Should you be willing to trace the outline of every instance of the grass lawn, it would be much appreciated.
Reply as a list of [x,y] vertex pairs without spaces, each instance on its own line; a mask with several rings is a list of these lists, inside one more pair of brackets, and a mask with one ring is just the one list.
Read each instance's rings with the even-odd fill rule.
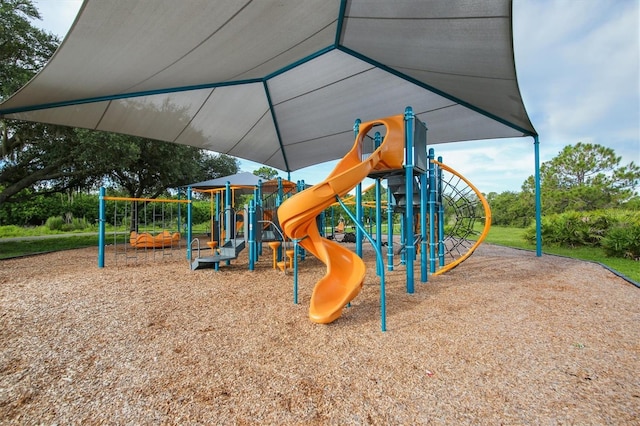
[[14,257],[33,254],[71,249],[94,246],[98,245],[98,235],[84,236],[69,236],[59,237],[53,236],[45,238],[33,240],[10,241],[0,239],[0,259],[4,259]]
[[[636,282],[640,282],[640,262],[629,259],[607,257],[602,249],[591,247],[579,247],[571,248],[547,245],[543,245],[543,253],[558,255],[579,259],[598,262],[603,264],[610,268],[615,270]],[[535,251],[536,246],[525,241],[523,237],[526,229],[508,227],[492,226],[488,235],[485,241],[489,243]]]

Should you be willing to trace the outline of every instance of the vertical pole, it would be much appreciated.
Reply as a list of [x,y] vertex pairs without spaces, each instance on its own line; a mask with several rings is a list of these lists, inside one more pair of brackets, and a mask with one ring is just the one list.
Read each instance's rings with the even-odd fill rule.
[[[382,250],[382,222],[381,199],[381,181],[378,177],[376,180],[375,192],[376,192],[375,220],[376,232],[376,243],[380,251]],[[383,267],[383,262],[381,258],[381,262],[376,263],[377,267]],[[377,274],[379,277],[382,271],[377,271]]]
[[[355,188],[356,192],[355,203],[356,201],[355,212],[355,218],[358,223],[362,224],[363,213],[362,204],[362,185],[360,181]],[[360,257],[362,257],[362,241],[363,235],[360,226],[356,226],[356,254]],[[359,135],[359,129],[361,121],[360,119],[356,119],[353,128],[356,140]]]
[[[181,203],[177,203],[177,225],[178,231],[182,236],[181,221]],[[181,200],[181,192],[179,187],[178,190],[177,197],[178,201]]]
[[[255,219],[255,223],[257,227],[255,232],[259,232],[262,234],[263,229],[263,224],[258,225],[258,221],[263,220],[264,217],[264,209],[262,197],[262,180],[259,180],[257,187],[255,191],[254,198],[256,201],[256,205],[260,207],[259,209],[260,213],[263,217],[257,216]],[[256,236],[256,249],[257,247],[256,256],[256,262],[263,253],[262,237],[260,239],[260,244],[257,243],[258,238]],[[256,214],[258,210],[256,207]]]
[[[356,220],[359,224],[363,224],[363,218],[362,195],[362,183],[358,183],[356,186],[356,214],[355,216]],[[362,257],[362,242],[363,234],[359,226],[356,226],[356,254],[360,257]]]
[[232,194],[229,181],[227,181],[225,188],[225,242],[230,241],[233,230],[234,232],[232,221]]
[[[438,251],[439,267],[444,267],[445,263],[445,256],[444,229],[445,223],[443,198],[442,169],[438,166],[436,169],[436,197],[437,213]],[[442,156],[438,157],[438,161],[442,164]]]
[[98,258],[98,268],[104,268],[105,246],[105,228],[106,212],[105,189],[104,187],[101,187],[99,193],[99,240],[98,247],[99,245]]
[[387,180],[387,222],[388,226],[387,235],[387,267],[388,271],[393,271],[393,217],[392,198],[392,194],[391,189]]
[[[304,247],[299,247],[300,257],[301,260],[305,260],[306,258],[306,249],[305,251]],[[304,190],[305,188],[305,182],[304,180],[300,180],[298,183],[298,191],[300,192]],[[298,252],[296,250],[296,256]]]
[[[421,226],[422,234],[422,241],[421,263],[424,276],[423,282],[428,281],[427,264],[427,253],[428,249],[427,238],[427,228],[426,205],[428,197],[428,165],[430,164],[430,160],[428,156],[428,151],[420,154],[422,155],[427,154],[427,170],[423,170],[421,175],[421,211],[423,211]],[[428,138],[427,133],[428,129],[425,122],[425,145],[424,149],[426,150]]]
[[405,247],[406,257],[406,284],[407,292],[411,294],[414,293],[414,267],[415,251],[413,229],[414,225],[413,220],[413,189],[414,175],[413,152],[413,137],[414,115],[411,107],[406,107],[404,116],[405,122],[405,153],[406,157],[405,161],[406,183],[405,182],[406,190],[406,227],[405,231],[407,238],[407,243]]
[[401,257],[400,264],[405,265],[406,265],[406,248],[407,241],[405,228],[406,226],[406,222],[405,218],[406,212],[406,208],[405,211],[401,213],[400,224],[400,240],[402,245],[404,245],[405,249],[401,251]]
[[[247,216],[249,216],[245,218],[245,228],[248,233],[249,257],[249,270],[253,272],[256,259],[257,246],[256,245],[255,230],[254,223],[256,223],[256,202],[255,198],[249,201],[247,212]],[[257,188],[255,191],[257,192]]]
[[[375,184],[375,208],[376,242],[379,251],[383,250],[382,249],[382,226],[381,197],[382,199],[381,190],[381,179],[377,177]],[[375,140],[375,147],[376,149],[380,147],[382,140],[380,132],[376,132],[374,142]],[[377,269],[383,267],[383,262],[381,258],[381,262],[376,262]],[[376,275],[380,276],[383,272],[378,270]],[[369,232],[371,233],[371,229]]]
[[539,137],[535,134],[534,139],[535,183],[535,206],[536,228],[536,256],[541,257],[542,255],[542,247],[541,224],[541,199],[540,176],[540,166],[539,143]]
[[187,208],[187,258],[190,262],[192,258],[191,246],[192,236],[192,191],[191,187],[187,187],[187,201],[188,199]]
[[427,171],[420,172],[420,212],[421,250],[420,255],[421,277],[421,282],[428,282],[427,263],[427,253],[428,249],[427,240],[427,218],[428,180]]
[[334,209],[332,205],[330,208],[331,226],[331,234],[334,238],[335,240],[335,224]]
[[429,179],[429,199],[428,203],[429,207],[429,268],[431,273],[434,273],[436,269],[436,232],[435,228],[436,212],[435,206],[436,200],[436,171],[435,164],[430,160],[434,160],[434,148],[430,148],[428,156],[429,163],[428,167]]
[[[229,181],[227,181],[225,187],[225,215],[225,241],[224,239],[225,244],[230,241],[232,237],[235,238],[235,227],[233,211],[233,195],[231,190],[231,186]],[[228,266],[231,264],[230,260],[226,260],[225,264]]]
[[221,194],[218,190],[215,194],[216,203],[215,210],[215,216],[213,217],[212,230],[213,235],[211,240],[215,240],[218,244],[217,245],[219,248],[221,245],[220,218],[221,208],[222,199]]

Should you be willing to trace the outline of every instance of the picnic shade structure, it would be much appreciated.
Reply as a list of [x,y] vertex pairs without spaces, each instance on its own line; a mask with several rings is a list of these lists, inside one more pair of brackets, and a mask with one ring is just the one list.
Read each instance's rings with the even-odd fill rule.
[[538,173],[538,137],[523,104],[517,81],[513,51],[512,2],[507,0],[472,1],[468,0],[252,0],[193,0],[185,3],[172,0],[85,0],[69,33],[46,67],[28,84],[0,105],[1,117],[124,133],[194,146],[254,161],[288,172],[342,157],[352,145],[354,118],[369,120],[396,114],[411,105],[416,116],[428,126],[428,144],[526,136],[533,136]]
[[228,182],[231,186],[252,187],[259,186],[259,182],[264,181],[262,178],[249,172],[243,172],[235,174],[190,184],[188,186],[194,189],[203,190],[217,189],[226,187]]

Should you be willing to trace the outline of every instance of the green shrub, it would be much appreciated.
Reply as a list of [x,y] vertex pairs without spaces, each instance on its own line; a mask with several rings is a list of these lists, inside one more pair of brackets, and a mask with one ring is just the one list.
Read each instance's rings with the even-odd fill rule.
[[94,230],[96,226],[92,224],[84,218],[73,218],[71,214],[67,214],[66,220],[61,216],[57,216],[49,217],[45,223],[45,227],[52,231],[70,232],[74,231],[87,230]]
[[95,227],[84,218],[72,218],[66,221],[66,223],[62,225],[61,230],[65,232],[79,231],[84,230],[93,230]]
[[[570,211],[560,214],[555,214],[543,217],[541,225],[542,238],[545,243],[557,244],[570,247],[575,246],[589,246],[596,245],[605,232],[601,229],[608,222],[600,217],[594,217],[587,213],[581,212]],[[535,241],[535,227],[530,227],[525,234],[525,238],[531,242]]]
[[[590,247],[603,247],[609,256],[639,258],[637,247],[640,243],[640,211],[611,209],[586,212],[569,211],[559,214],[554,214],[543,217],[541,223],[541,231],[543,243],[569,247],[585,246]],[[535,226],[531,226],[525,231],[524,238],[531,243],[535,242]]]
[[612,228],[602,240],[601,243],[606,255],[610,257],[617,257],[628,258],[637,260],[640,259],[640,224],[620,223]]
[[[211,218],[211,207],[209,201],[192,201],[192,223],[194,224],[206,222],[210,222]],[[185,221],[186,219],[186,213],[185,215]]]
[[24,235],[23,234],[23,228],[15,225],[7,225],[3,226],[0,226],[0,238],[16,237]]
[[54,231],[62,231],[65,224],[65,222],[62,216],[52,216],[54,217],[50,217],[46,220],[45,225],[49,230]]

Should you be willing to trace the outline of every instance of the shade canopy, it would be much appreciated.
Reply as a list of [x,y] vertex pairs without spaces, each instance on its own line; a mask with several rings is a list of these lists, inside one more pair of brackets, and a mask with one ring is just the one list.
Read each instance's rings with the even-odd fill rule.
[[410,105],[419,119],[428,125],[428,144],[536,135],[519,93],[514,61],[511,0],[189,0],[85,0],[67,37],[45,68],[28,84],[0,106],[0,114],[4,117],[130,134],[203,148],[289,171],[342,157],[353,144],[353,124],[356,117],[365,121],[397,114]]
[[228,182],[230,186],[234,187],[238,186],[247,187],[257,187],[259,184],[264,179],[249,172],[243,172],[237,174],[221,177],[191,184],[188,186],[194,189],[204,190],[225,188]]

